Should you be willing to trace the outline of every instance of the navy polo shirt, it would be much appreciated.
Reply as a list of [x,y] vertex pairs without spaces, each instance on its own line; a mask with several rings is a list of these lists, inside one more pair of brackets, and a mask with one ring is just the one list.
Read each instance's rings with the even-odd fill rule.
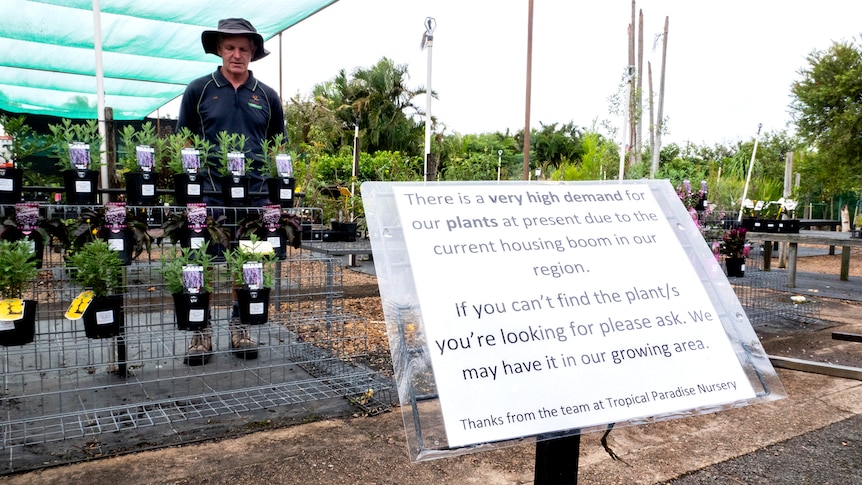
[[[182,99],[178,118],[177,129],[188,127],[192,133],[203,137],[214,145],[217,141],[217,134],[223,131],[245,135],[246,141],[244,148],[247,157],[253,159],[252,172],[247,174],[252,178],[251,191],[266,191],[262,184],[265,174],[263,163],[261,143],[266,139],[270,139],[277,134],[285,135],[283,108],[278,94],[271,88],[256,79],[250,70],[248,80],[236,90],[223,75],[220,67],[211,74],[194,80],[187,86]],[[217,179],[210,188],[214,190],[220,189]]]

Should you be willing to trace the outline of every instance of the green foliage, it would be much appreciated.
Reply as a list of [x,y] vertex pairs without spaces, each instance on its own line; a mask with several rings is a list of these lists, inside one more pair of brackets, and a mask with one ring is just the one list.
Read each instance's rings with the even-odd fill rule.
[[36,262],[30,241],[24,240],[13,241],[0,240],[0,277],[0,295],[4,298],[22,298],[25,287],[33,282],[38,274]]
[[817,182],[828,194],[835,194],[846,190],[858,188],[862,180],[862,83],[862,52],[856,42],[835,42],[827,50],[811,52],[806,59],[808,64],[798,72],[801,77],[791,85],[791,111],[796,122],[798,135],[816,151],[820,169],[808,167],[810,176],[817,176]]
[[179,131],[169,137],[166,143],[166,150],[170,158],[167,163],[169,171],[175,174],[180,174],[184,173],[182,162],[182,150],[185,148],[193,148],[198,149],[202,168],[208,164],[209,157],[214,149],[214,145],[202,137],[196,134],[192,134],[188,128],[184,127]]
[[95,297],[101,297],[119,293],[122,287],[122,270],[123,264],[116,251],[112,250],[106,241],[98,239],[87,243],[78,251],[69,256],[67,264],[71,266],[70,275],[73,280],[85,288],[92,289]]
[[[245,153],[244,148],[247,138],[244,134],[230,133],[224,131],[217,133],[216,154],[218,162],[217,170],[223,177],[231,174],[228,163],[229,159],[229,153],[234,152]],[[251,170],[251,158],[245,157],[244,172],[245,173]]]
[[117,168],[122,171],[131,172],[136,172],[140,171],[137,161],[137,153],[136,148],[139,144],[154,147],[154,164],[153,171],[158,172],[161,168],[163,157],[167,142],[164,138],[160,138],[155,131],[155,127],[151,122],[147,121],[141,125],[140,130],[136,130],[133,125],[125,125],[119,132],[120,147],[118,147],[118,151]]
[[213,291],[212,281],[213,277],[213,268],[212,264],[213,258],[207,252],[208,246],[208,242],[204,242],[200,247],[193,249],[187,247],[182,249],[179,253],[171,255],[166,252],[162,254],[160,271],[164,278],[168,292],[172,294],[180,293],[184,290],[183,279],[183,267],[191,265],[199,265],[203,267],[204,271],[203,290],[208,293]]
[[[275,266],[277,259],[274,252],[263,253],[255,252],[242,246],[237,246],[236,248],[225,253],[226,263],[234,286],[242,286],[247,284],[244,277],[243,264],[254,262],[260,262],[263,267],[263,287],[272,289],[274,276]],[[260,241],[253,233],[250,237],[252,247],[256,246]]]
[[15,162],[17,167],[26,169],[29,165],[27,158],[36,153],[45,149],[49,144],[49,140],[44,136],[39,134],[32,130],[30,126],[26,124],[26,120],[25,116],[11,117],[4,115],[0,115],[0,124],[7,135],[11,137],[12,142],[8,149],[11,161]]
[[71,169],[71,162],[69,144],[75,142],[86,143],[89,147],[90,162],[89,170],[99,170],[101,163],[101,151],[102,137],[99,132],[98,120],[87,120],[82,123],[74,123],[69,119],[62,119],[60,124],[50,124],[48,128],[51,132],[50,143],[53,149],[54,157],[58,159],[56,165],[61,170]]
[[[272,138],[263,140],[261,144],[262,150],[262,159],[264,163],[264,171],[271,177],[278,177],[279,175],[276,163],[276,157],[280,154],[289,154],[286,141],[283,135],[279,133]],[[290,158],[295,158],[292,154]]]

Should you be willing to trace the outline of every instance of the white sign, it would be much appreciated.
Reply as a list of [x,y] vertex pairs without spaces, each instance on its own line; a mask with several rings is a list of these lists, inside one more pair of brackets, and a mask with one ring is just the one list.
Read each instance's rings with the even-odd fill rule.
[[594,184],[590,185],[511,184],[455,185],[393,185],[392,191],[414,280],[449,447],[456,447],[605,424],[755,398],[755,393],[702,282],[673,231],[685,229],[670,226],[648,186]]

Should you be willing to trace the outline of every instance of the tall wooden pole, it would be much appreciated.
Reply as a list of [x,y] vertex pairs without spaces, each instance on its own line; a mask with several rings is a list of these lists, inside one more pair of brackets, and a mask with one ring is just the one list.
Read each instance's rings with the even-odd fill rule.
[[531,77],[532,55],[533,12],[534,0],[529,0],[528,5],[528,26],[527,49],[526,86],[525,113],[524,144],[523,171],[523,180],[530,180],[530,122],[531,100]]
[[659,94],[658,105],[655,129],[655,147],[652,156],[652,161],[650,173],[650,178],[654,178],[655,174],[658,169],[660,157],[661,143],[661,136],[663,128],[663,106],[665,83],[666,60],[669,24],[669,17],[666,17],[665,22],[663,36],[662,61],[659,88]]
[[643,57],[643,23],[644,19],[642,10],[639,11],[638,31],[637,62],[636,79],[635,102],[632,108],[634,113],[633,117],[635,125],[634,157],[636,163],[640,163],[642,155],[642,147],[643,143],[642,136],[642,101]]

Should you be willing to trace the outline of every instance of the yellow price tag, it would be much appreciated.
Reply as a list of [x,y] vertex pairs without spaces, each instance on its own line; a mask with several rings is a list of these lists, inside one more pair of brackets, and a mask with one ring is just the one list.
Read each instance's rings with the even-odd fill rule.
[[12,298],[10,299],[6,299],[0,300],[0,321],[13,321],[23,318],[24,302],[21,298]]
[[85,290],[74,299],[64,316],[70,320],[77,320],[81,318],[92,301],[94,295],[92,290]]

